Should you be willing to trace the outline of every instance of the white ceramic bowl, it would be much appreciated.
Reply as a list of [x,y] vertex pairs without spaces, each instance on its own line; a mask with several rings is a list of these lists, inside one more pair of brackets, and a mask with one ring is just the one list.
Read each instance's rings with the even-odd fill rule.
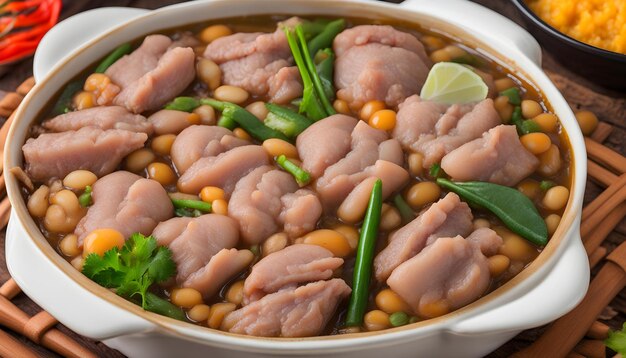
[[[12,175],[6,174],[7,191],[13,205],[6,241],[7,264],[12,275],[27,295],[71,329],[80,334],[102,341],[132,357],[209,356],[213,357],[284,356],[296,355],[346,357],[469,357],[485,355],[522,330],[544,324],[568,312],[583,298],[589,279],[588,262],[579,236],[579,224],[586,174],[586,155],[583,139],[571,110],[561,95],[540,68],[540,47],[529,34],[509,20],[487,9],[465,0],[410,0],[398,5],[360,0],[333,1],[329,0],[209,0],[189,2],[152,11],[109,9],[97,10],[66,22],[82,28],[76,42],[88,41],[72,52],[70,46],[60,46],[67,37],[60,29],[51,32],[47,40],[55,46],[42,46],[36,57],[37,84],[21,104],[10,132],[4,159],[4,168],[22,165],[21,147],[28,134],[28,129],[50,98],[70,79],[85,67],[103,57],[119,44],[161,30],[217,18],[256,14],[322,14],[338,16],[387,17],[412,21],[453,35],[494,58],[537,86],[555,111],[568,134],[572,147],[572,178],[571,195],[558,230],[539,257],[519,275],[500,288],[470,305],[440,318],[379,332],[298,339],[270,339],[241,336],[199,327],[147,312],[87,279],[56,253],[40,232],[28,213],[16,179]],[[104,18],[126,21],[100,35],[94,35],[111,25]]]

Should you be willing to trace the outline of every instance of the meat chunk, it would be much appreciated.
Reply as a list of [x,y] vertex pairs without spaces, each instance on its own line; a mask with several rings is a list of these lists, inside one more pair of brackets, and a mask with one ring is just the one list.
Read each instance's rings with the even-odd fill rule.
[[269,164],[269,158],[266,151],[261,146],[255,145],[248,145],[235,148],[213,157],[207,157],[201,158],[191,165],[178,180],[178,188],[183,192],[193,194],[199,193],[202,188],[206,186],[216,186],[222,188],[228,197],[233,191],[237,182],[241,178],[260,166]]
[[486,181],[501,185],[512,186],[535,171],[539,165],[539,160],[521,144],[515,126],[500,125],[483,134],[482,138],[476,139],[461,146],[447,154],[442,160],[441,165],[442,169],[456,181]]
[[330,251],[318,245],[296,244],[270,254],[254,265],[250,274],[245,280],[243,291],[245,305],[258,300],[268,294],[273,293],[288,287],[293,287],[303,283],[329,279],[333,276],[333,271],[343,264],[343,259],[334,257]]
[[502,238],[494,231],[488,228],[479,228],[470,234],[466,239],[469,242],[476,247],[486,256],[492,256],[498,253],[500,246],[502,246],[503,242]]
[[[299,156],[302,161],[302,167],[307,171],[315,178],[322,176],[325,170],[331,165],[337,162],[349,152],[351,147],[351,134],[358,121],[358,120],[352,117],[340,114],[336,114],[319,121],[310,126],[297,137],[296,144]],[[320,145],[320,143],[331,143],[334,145]]]
[[184,281],[183,286],[193,288],[201,292],[205,299],[209,299],[220,291],[218,290],[231,279],[248,267],[254,258],[254,254],[249,250],[238,250],[234,249],[223,249],[216,254],[211,258],[206,266],[193,273]]
[[225,128],[217,126],[210,126],[194,125],[183,130],[176,138],[171,149],[171,158],[179,173],[183,173],[195,162],[201,158],[208,157],[214,157],[221,153],[237,147],[250,144],[248,141],[237,138],[231,131]]
[[396,30],[392,26],[382,25],[361,25],[345,30],[334,39],[333,47],[337,56],[335,63],[335,84],[338,88],[337,97],[347,101],[351,107],[357,109],[369,100],[381,100],[391,107],[396,106],[409,96],[419,92],[427,77],[431,63],[420,41],[410,34]]
[[237,223],[226,215],[208,214],[193,218],[184,217],[178,218],[173,218],[160,224],[154,228],[152,235],[156,238],[159,245],[168,246],[172,253],[172,257],[177,266],[176,282],[183,286],[192,275],[205,267],[220,250],[232,248],[236,246],[239,236]]
[[444,198],[433,204],[424,212],[412,221],[394,233],[389,239],[389,244],[375,257],[374,262],[375,277],[380,282],[385,281],[395,268],[418,253],[441,237],[448,237],[457,235],[466,236],[471,233],[473,216],[469,207],[466,203],[460,201],[458,195],[449,192]]
[[300,237],[309,232],[314,230],[319,219],[322,213],[322,206],[317,196],[313,191],[306,189],[300,189],[293,193],[287,193],[281,197],[282,208],[278,219],[283,225],[283,230],[289,237],[294,238]]
[[135,113],[158,109],[184,90],[193,80],[195,76],[195,55],[192,48],[186,47],[177,47],[171,48],[172,41],[164,35],[152,35],[146,37],[141,46],[129,55],[123,57],[114,63],[106,72],[115,84],[122,88],[121,92],[114,98],[114,103],[125,107]]
[[[291,175],[267,165],[255,169],[238,181],[229,202],[229,215],[239,222],[242,239],[248,244],[258,244],[273,234],[279,231],[282,225],[290,226],[289,231],[300,232],[307,228],[314,229],[321,212],[321,204],[312,193],[313,204],[306,204],[306,208],[313,210],[305,216],[296,219],[288,211],[295,210],[301,210],[293,207],[295,197],[287,196],[284,204],[282,199],[285,195],[295,192],[299,187]],[[286,204],[291,204],[288,208]],[[284,210],[285,214],[281,215]]]
[[438,239],[415,256],[397,267],[392,273],[387,282],[391,289],[403,298],[419,316],[430,319],[434,316],[428,306],[435,304],[443,308],[441,313],[452,311],[468,304],[479,298],[487,290],[491,278],[487,259],[481,252],[480,247],[460,236],[452,237],[443,237]]
[[[241,87],[253,95],[262,96],[268,94],[271,88],[271,96],[280,103],[285,103],[292,99],[300,96],[302,87],[296,92],[296,81],[299,86],[299,81],[294,75],[293,70],[284,70],[290,72],[282,72],[284,68],[292,65],[291,53],[284,31],[280,28],[272,33],[239,33],[219,38],[209,44],[204,52],[204,56],[218,64],[222,72],[222,83]],[[300,21],[297,17],[285,21],[284,26],[290,26]]]
[[275,103],[284,104],[291,102],[292,100],[302,96],[303,91],[303,87],[300,72],[296,66],[292,66],[290,67],[284,67],[280,69],[269,83],[269,91],[270,101]]
[[396,125],[392,133],[392,137],[398,140],[405,149],[421,153],[424,155],[423,167],[428,169],[432,164],[439,163],[446,154],[466,143],[480,137],[487,130],[502,123],[491,99],[486,99],[475,104],[460,105],[456,104],[449,106],[429,101],[423,101],[417,96],[411,96],[402,103],[398,112]]
[[221,328],[234,333],[271,337],[298,337],[315,336],[320,334],[336,310],[338,304],[352,292],[350,288],[342,279],[333,279],[328,281],[320,281],[300,287],[294,287],[270,294],[265,297],[229,314],[224,318]]
[[93,186],[92,199],[94,204],[89,207],[86,215],[78,224],[75,230],[80,245],[86,235],[96,229],[105,228],[112,228],[117,230],[127,238],[132,234],[138,232],[148,236],[159,222],[169,219],[173,216],[173,207],[170,199],[166,191],[158,182],[124,171],[117,171],[99,179]]
[[109,174],[117,167],[125,156],[137,149],[141,148],[148,137],[145,133],[137,133],[119,129],[103,130],[97,127],[84,127],[76,131],[69,131],[58,133],[45,133],[34,139],[28,139],[22,148],[26,164],[26,171],[33,180],[45,181],[50,178],[63,178],[72,171],[80,169],[90,170],[99,177]]
[[77,130],[83,127],[92,126],[98,127],[104,130],[111,129],[119,129],[151,135],[153,131],[153,126],[141,115],[133,114],[123,107],[119,106],[100,106],[87,109],[64,113],[42,123],[43,127],[51,131],[58,132]]

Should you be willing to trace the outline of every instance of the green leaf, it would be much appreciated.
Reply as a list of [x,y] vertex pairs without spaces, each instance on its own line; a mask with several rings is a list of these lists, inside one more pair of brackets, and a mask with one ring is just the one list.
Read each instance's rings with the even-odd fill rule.
[[159,247],[157,250],[148,267],[148,273],[151,278],[157,283],[163,282],[167,280],[171,277],[176,274],[176,266],[172,258],[172,254],[170,250],[164,247]]
[[605,345],[614,351],[624,356],[626,355],[626,321],[622,327],[622,331],[609,331],[609,337],[604,341]]

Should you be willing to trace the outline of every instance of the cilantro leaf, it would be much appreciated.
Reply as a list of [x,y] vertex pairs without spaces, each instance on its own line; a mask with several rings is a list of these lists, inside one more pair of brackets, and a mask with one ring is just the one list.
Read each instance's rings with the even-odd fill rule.
[[626,323],[624,323],[621,331],[609,331],[609,337],[604,341],[605,345],[614,351],[622,355],[622,356],[626,355]]
[[117,294],[128,299],[139,297],[143,308],[157,313],[164,314],[177,319],[185,319],[184,313],[177,307],[153,294],[148,291],[153,284],[166,281],[176,273],[176,266],[169,248],[163,246],[159,247],[155,238],[151,236],[147,237],[139,233],[135,233],[129,238],[121,249],[115,247],[105,252],[103,256],[92,253],[86,257],[82,271],[85,275],[97,283],[105,287],[115,289]]

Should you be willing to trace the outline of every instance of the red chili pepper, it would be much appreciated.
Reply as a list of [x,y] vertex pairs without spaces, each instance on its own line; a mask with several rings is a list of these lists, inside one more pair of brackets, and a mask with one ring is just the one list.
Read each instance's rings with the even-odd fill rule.
[[12,26],[14,29],[34,26],[43,22],[45,22],[49,19],[51,15],[50,10],[50,5],[48,1],[44,1],[33,11],[25,14],[21,13],[14,16],[8,16],[0,18],[0,33],[3,32],[5,26]]
[[46,0],[36,0],[14,1],[10,1],[3,2],[0,6],[0,11],[17,12],[29,9],[37,6]]

